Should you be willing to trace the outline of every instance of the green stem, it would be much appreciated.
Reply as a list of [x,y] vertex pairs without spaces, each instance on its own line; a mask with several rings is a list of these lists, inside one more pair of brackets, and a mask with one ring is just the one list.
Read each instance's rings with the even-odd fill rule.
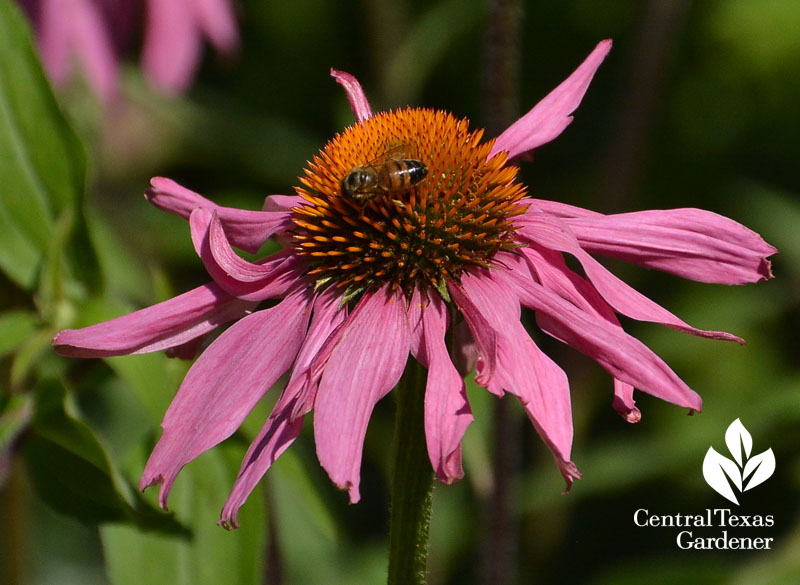
[[393,454],[394,464],[392,475],[392,495],[391,499],[388,585],[421,585],[425,583],[433,481],[433,473],[427,452],[424,428],[424,400],[426,372],[415,360],[410,359],[396,391],[397,405]]

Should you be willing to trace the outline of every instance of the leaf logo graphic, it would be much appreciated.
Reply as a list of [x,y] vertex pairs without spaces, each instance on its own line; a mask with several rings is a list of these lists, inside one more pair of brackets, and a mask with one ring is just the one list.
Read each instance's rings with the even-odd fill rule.
[[725,435],[725,442],[734,460],[725,457],[710,447],[704,459],[703,466],[703,475],[707,483],[716,491],[731,502],[739,505],[734,487],[741,493],[753,488],[767,480],[775,471],[775,458],[771,448],[757,455],[750,457],[752,446],[752,438],[750,434],[738,418],[727,429]]

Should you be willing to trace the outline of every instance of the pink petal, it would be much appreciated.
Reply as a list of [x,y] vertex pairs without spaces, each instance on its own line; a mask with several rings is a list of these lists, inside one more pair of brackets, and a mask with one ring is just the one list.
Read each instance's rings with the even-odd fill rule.
[[[217,212],[211,212],[210,217],[210,225],[208,225],[208,244],[215,263],[222,271],[236,281],[243,283],[251,283],[260,282],[267,278],[273,276],[274,266],[249,262],[236,254],[229,242]],[[206,218],[209,212],[204,209],[197,209],[191,212],[199,217],[202,213]],[[290,252],[282,251],[272,256],[281,258],[287,256]]]
[[465,376],[476,369],[478,358],[478,353],[477,346],[466,321],[462,321],[453,326],[453,338],[452,357],[454,365],[461,375]]
[[272,212],[290,212],[293,208],[304,204],[304,200],[300,197],[295,195],[271,195],[266,197],[261,211]]
[[538,433],[550,449],[566,481],[568,491],[574,479],[581,477],[570,458],[573,431],[569,387],[566,375],[554,362],[535,345],[520,321],[520,307],[511,287],[492,280],[489,271],[482,271],[462,277],[463,288],[497,332],[498,356],[497,381],[505,390],[514,394],[519,398]]
[[526,214],[515,217],[515,222],[519,227],[518,234],[522,239],[553,250],[570,253],[578,259],[592,284],[606,301],[618,311],[634,319],[659,323],[675,329],[698,336],[744,343],[742,339],[726,332],[700,330],[690,326],[662,307],[626,284],[615,276],[583,249],[564,221],[537,211],[531,205]]
[[540,199],[530,198],[523,200],[527,203],[531,204],[533,208],[559,218],[588,217],[603,217],[603,214],[583,208],[559,202]]
[[387,394],[399,380],[407,360],[410,340],[406,318],[407,306],[401,291],[388,293],[388,284],[375,293],[366,293],[344,326],[342,334],[326,365],[320,383],[315,406],[314,432],[319,460],[335,484],[342,489],[348,489],[351,504],[360,500],[359,490],[360,472],[363,443],[371,413],[378,400]]
[[634,387],[631,385],[614,378],[614,398],[611,406],[629,423],[638,423],[641,419],[641,412],[639,408],[635,406],[635,401],[633,397]]
[[461,459],[461,441],[468,426],[474,420],[467,399],[464,380],[455,368],[448,353],[445,338],[447,327],[447,308],[439,295],[433,295],[422,311],[423,335],[423,344],[417,358],[428,370],[425,398],[424,420],[428,453],[435,472],[442,482],[449,484],[461,479],[464,475]]
[[275,233],[284,231],[293,225],[290,218],[292,213],[288,210],[274,211],[252,211],[220,206],[167,178],[156,177],[151,180],[151,187],[145,192],[145,196],[151,203],[164,210],[188,219],[193,209],[201,207],[217,212],[229,240],[233,245],[251,253],[257,252],[267,239]]
[[589,252],[610,256],[698,281],[725,284],[743,284],[771,278],[770,264],[767,257],[778,252],[756,233],[731,219],[701,209],[674,209],[645,211],[612,215],[593,215],[566,219],[565,222],[575,234],[581,246]]
[[[244,300],[257,301],[285,296],[291,289],[307,286],[302,277],[304,269],[299,259],[288,251],[279,252],[268,258],[261,264],[252,264],[240,258],[233,252],[221,227],[216,213],[203,208],[197,208],[191,212],[189,220],[192,239],[196,250],[208,272],[217,284],[230,294]],[[213,239],[211,235],[212,230],[216,234]]]
[[142,66],[149,80],[160,89],[172,93],[181,93],[188,89],[192,82],[201,57],[202,44],[199,30],[191,12],[191,7],[188,0],[147,0],[146,5],[146,15],[145,34],[142,52]]
[[199,26],[217,50],[223,53],[230,53],[236,51],[239,46],[239,36],[236,21],[232,7],[228,0],[191,0],[192,9]]
[[357,122],[361,123],[372,116],[372,111],[365,94],[361,86],[354,76],[345,72],[331,69],[331,75],[345,90],[352,110]]
[[418,288],[414,287],[408,308],[407,317],[410,339],[410,351],[424,366],[428,363],[420,360],[420,356],[424,355],[424,334],[423,319],[422,319],[424,307],[430,303],[429,299],[421,294]]
[[58,354],[70,357],[92,358],[152,352],[182,345],[213,330],[220,325],[243,316],[255,307],[256,303],[243,301],[225,293],[215,283],[209,283],[169,300],[118,318],[80,329],[60,331],[52,340]]
[[321,293],[315,300],[314,317],[311,327],[298,356],[292,376],[289,382],[289,386],[296,383],[303,387],[300,398],[291,414],[292,418],[301,417],[312,410],[316,397],[316,390],[324,368],[313,369],[320,354],[328,350],[328,344],[333,339],[339,340],[338,334],[342,329],[347,320],[349,312],[346,304],[342,305],[341,292],[334,288],[329,288]]
[[[520,263],[526,260],[531,273],[531,277],[542,285],[583,310],[604,319],[613,325],[622,328],[616,315],[591,284],[569,269],[560,253],[532,246],[518,250],[518,254],[499,253],[497,259],[500,264],[527,276],[528,272]],[[629,422],[637,422],[641,417],[633,399],[633,389],[631,385],[615,379],[613,407]],[[540,328],[557,338],[558,326],[552,326],[552,319],[545,313],[539,312],[535,315]]]
[[476,306],[461,284],[451,280],[447,281],[448,292],[460,311],[469,327],[478,352],[476,382],[498,395],[502,395],[502,388],[496,387],[492,382],[495,372],[497,357],[497,338],[495,329],[491,326],[490,322]]
[[218,524],[226,528],[238,528],[238,512],[260,480],[276,460],[294,442],[302,428],[304,417],[292,418],[291,414],[301,388],[298,384],[290,388],[286,387],[261,430],[248,449],[231,492],[223,507]]
[[269,388],[293,363],[305,335],[310,309],[309,292],[302,291],[288,297],[275,307],[250,314],[232,325],[207,348],[190,369],[166,413],[161,425],[164,431],[148,461],[140,482],[141,490],[160,482],[159,503],[165,509],[169,492],[180,469],[187,463],[231,435]]
[[612,40],[605,40],[600,42],[582,64],[563,82],[521,118],[515,122],[498,137],[489,155],[489,158],[498,152],[507,151],[511,159],[531,150],[556,138],[572,120],[571,114],[579,105],[596,71],[611,48]]
[[291,378],[285,389],[259,434],[252,443],[245,457],[230,495],[223,508],[220,523],[224,526],[238,527],[237,518],[238,511],[257,484],[269,468],[295,439],[301,430],[304,416],[311,408],[311,401],[304,404],[304,396],[307,392],[306,384],[308,380],[307,374],[311,361],[327,338],[346,317],[346,310],[339,308],[338,298],[327,291],[315,300],[313,318],[294,366]]
[[492,278],[502,285],[513,287],[524,305],[549,316],[556,331],[547,331],[574,348],[591,357],[618,379],[664,400],[698,411],[702,408],[702,399],[684,383],[659,357],[638,340],[609,322],[581,309],[518,271],[498,269],[492,271]]

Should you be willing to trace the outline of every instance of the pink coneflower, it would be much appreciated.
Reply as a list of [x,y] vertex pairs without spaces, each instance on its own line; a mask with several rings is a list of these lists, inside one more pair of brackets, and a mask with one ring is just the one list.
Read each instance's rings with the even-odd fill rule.
[[208,40],[220,53],[230,53],[238,49],[239,39],[234,15],[228,0],[152,0],[132,2],[128,0],[20,0],[33,22],[43,66],[55,86],[63,86],[69,81],[73,65],[78,65],[92,90],[104,101],[114,98],[118,91],[119,55],[137,28],[141,28],[138,17],[140,12],[144,13],[142,64],[146,77],[156,88],[169,93],[183,92],[191,85],[199,66],[204,40]]
[[[78,357],[101,357],[166,349],[184,357],[199,350],[204,336],[226,321],[237,321],[205,348],[188,373],[162,422],[163,433],[144,470],[141,487],[159,484],[162,507],[182,466],[231,435],[269,388],[288,370],[289,380],[266,423],[249,448],[220,521],[235,526],[238,509],[273,462],[297,437],[305,415],[314,409],[314,433],[319,460],[334,483],[358,502],[362,446],[373,406],[400,380],[410,352],[428,371],[424,417],[428,455],[438,478],[447,484],[462,478],[461,439],[472,418],[463,379],[453,362],[477,364],[477,382],[500,397],[505,391],[517,396],[569,485],[580,475],[570,458],[572,425],[567,375],[537,347],[519,320],[522,305],[535,311],[540,329],[595,359],[615,377],[614,405],[629,421],[639,418],[632,397],[633,387],[692,410],[701,409],[701,399],[655,353],[622,330],[615,313],[658,323],[699,336],[742,341],[729,333],[697,330],[618,279],[589,254],[604,254],[701,281],[735,284],[770,278],[768,256],[776,252],[755,233],[731,220],[703,210],[689,209],[605,215],[558,203],[529,198],[509,161],[555,138],[566,127],[612,42],[604,40],[570,77],[498,137],[483,142],[483,132],[445,112],[417,108],[373,114],[358,82],[348,74],[332,71],[349,98],[357,123],[330,141],[310,163],[295,196],[268,196],[262,212],[223,208],[166,178],[155,178],[145,197],[155,205],[189,220],[192,240],[213,282],[168,301],[104,323],[59,333],[53,342],[60,354]],[[391,187],[355,197],[342,182],[356,168],[385,172],[412,160],[424,164],[428,174]],[[281,251],[253,264],[242,259],[232,247],[254,252],[272,235],[284,246]],[[581,264],[585,277],[569,269],[562,254],[570,254]],[[379,163],[400,145],[403,159]],[[258,302],[280,298],[278,305],[256,311]]]

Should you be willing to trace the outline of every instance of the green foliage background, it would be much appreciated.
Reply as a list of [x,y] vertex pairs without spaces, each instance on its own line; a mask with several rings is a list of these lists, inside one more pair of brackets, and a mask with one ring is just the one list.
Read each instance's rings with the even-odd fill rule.
[[[241,530],[229,533],[214,525],[244,452],[278,394],[273,391],[233,438],[185,467],[170,498],[171,514],[158,511],[153,490],[141,496],[136,487],[160,420],[188,366],[159,354],[87,361],[59,358],[49,342],[56,330],[90,324],[166,298],[206,280],[183,221],[147,205],[141,196],[151,176],[168,176],[224,205],[258,209],[267,193],[290,193],[307,160],[335,133],[353,121],[344,94],[328,75],[331,66],[357,75],[376,110],[409,104],[447,109],[481,127],[488,115],[482,103],[487,6],[475,0],[325,2],[240,1],[243,49],[235,60],[208,57],[191,93],[171,99],[151,91],[131,61],[124,74],[124,101],[103,110],[79,82],[53,96],[38,64],[26,25],[11,1],[0,0],[0,526],[0,582],[5,584],[274,583],[377,583],[384,582],[392,399],[380,403],[366,439],[361,503],[350,507],[318,466],[309,425],[240,513]],[[628,425],[611,410],[611,379],[597,365],[575,352],[536,336],[570,376],[575,420],[574,459],[585,477],[564,497],[560,475],[518,407],[508,421],[518,432],[519,472],[510,479],[515,519],[509,564],[511,583],[790,584],[800,579],[798,300],[800,296],[800,188],[797,171],[800,154],[800,4],[796,0],[602,1],[575,0],[562,2],[525,1],[520,66],[522,111],[527,110],[573,70],[600,39],[616,41],[568,130],[521,169],[533,195],[609,212],[690,206],[707,208],[745,223],[778,248],[772,281],[738,288],[698,284],[614,262],[616,273],[696,327],[729,330],[747,339],[747,347],[691,338],[653,325],[625,322],[626,328],[656,351],[705,399],[704,412],[689,418],[681,409],[638,394],[643,421]],[[672,530],[635,527],[632,514],[640,507],[657,514],[700,514],[707,508],[731,507],[704,483],[700,469],[708,446],[724,450],[724,430],[738,416],[754,436],[754,454],[771,447],[777,459],[776,475],[744,497],[740,512],[775,515],[773,551],[678,551]],[[483,583],[491,481],[493,399],[470,387],[476,421],[465,436],[465,480],[435,489],[430,567],[430,584]]]

